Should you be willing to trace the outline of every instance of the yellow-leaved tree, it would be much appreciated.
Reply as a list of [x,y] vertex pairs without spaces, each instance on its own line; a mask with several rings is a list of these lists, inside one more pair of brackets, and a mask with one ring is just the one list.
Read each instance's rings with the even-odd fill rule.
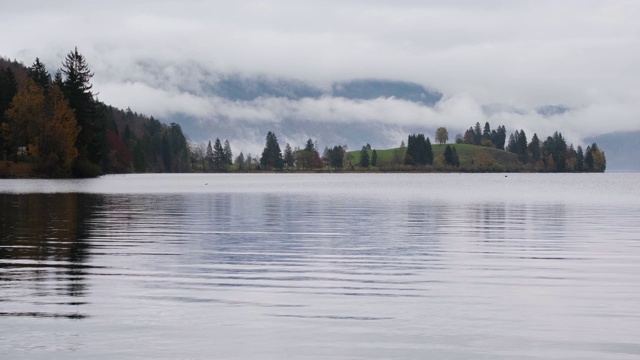
[[75,145],[76,139],[80,130],[77,124],[74,112],[70,107],[62,92],[57,85],[52,85],[49,90],[46,101],[47,111],[47,121],[44,122],[41,136],[38,140],[33,150],[34,155],[39,157],[43,163],[65,170],[65,172],[70,171],[72,164],[78,155],[78,151]]
[[33,145],[34,139],[45,120],[45,97],[43,89],[30,79],[26,78],[11,102],[10,106],[5,115],[8,120],[11,143],[10,149],[18,155],[27,155]]
[[48,176],[62,177],[70,176],[73,163],[78,154],[75,144],[79,131],[73,109],[71,109],[63,93],[57,85],[51,85],[46,93],[42,87],[27,77],[7,110],[7,115],[13,148],[17,154],[26,151],[27,158],[32,160],[40,172]]

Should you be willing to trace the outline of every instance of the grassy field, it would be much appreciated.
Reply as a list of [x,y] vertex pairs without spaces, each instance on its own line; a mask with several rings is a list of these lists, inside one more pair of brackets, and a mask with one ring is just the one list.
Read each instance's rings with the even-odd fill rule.
[[[524,167],[515,154],[502,150],[474,145],[466,144],[448,144],[454,146],[458,154],[460,162],[460,170],[465,171],[519,171]],[[394,155],[399,148],[392,148],[394,149],[376,150],[378,158],[378,167],[383,169],[392,165]],[[443,165],[443,155],[446,145],[432,145],[435,160],[433,170],[444,171],[452,169]],[[360,161],[360,150],[347,152],[352,156],[351,162],[356,168]],[[368,154],[371,158],[372,151]]]

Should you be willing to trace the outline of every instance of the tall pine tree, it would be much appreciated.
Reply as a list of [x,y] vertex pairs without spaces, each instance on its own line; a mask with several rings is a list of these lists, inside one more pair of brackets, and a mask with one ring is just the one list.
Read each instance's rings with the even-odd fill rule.
[[282,169],[283,165],[282,156],[280,148],[275,134],[269,131],[266,137],[266,143],[262,155],[260,159],[260,164],[267,169]]
[[70,107],[74,109],[78,125],[81,129],[76,141],[76,146],[79,152],[79,161],[93,163],[93,169],[85,164],[76,168],[76,176],[96,175],[96,171],[101,171],[105,163],[107,153],[105,120],[97,114],[95,100],[90,81],[94,74],[91,72],[84,56],[79,53],[77,47],[67,55],[61,69],[64,79],[62,89],[69,103]]

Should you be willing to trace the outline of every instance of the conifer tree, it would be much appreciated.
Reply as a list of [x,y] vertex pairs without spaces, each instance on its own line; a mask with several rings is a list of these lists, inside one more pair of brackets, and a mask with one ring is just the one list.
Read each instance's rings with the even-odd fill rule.
[[482,130],[481,126],[479,122],[476,122],[476,123],[473,129],[474,135],[474,142],[477,146],[478,145],[481,143],[482,137]]
[[453,165],[457,167],[459,167],[460,163],[459,157],[456,150],[455,146],[452,147],[453,157]]
[[289,143],[287,143],[285,147],[284,154],[284,164],[287,168],[291,168],[293,167],[295,162],[295,158],[291,147]]
[[444,155],[445,163],[448,165],[452,165],[453,163],[453,151],[450,145],[445,146]]
[[[106,128],[104,119],[99,116],[96,111],[96,105],[92,91],[92,85],[90,81],[94,74],[91,72],[84,56],[79,53],[77,47],[68,54],[62,65],[61,71],[65,78],[63,83],[62,89],[71,107],[75,112],[77,123],[81,130],[76,141],[76,146],[79,152],[79,159],[88,161],[101,168],[104,162],[107,153],[106,138]],[[89,174],[77,173],[78,176],[84,176]],[[86,170],[78,170],[81,172]]]
[[282,156],[280,148],[276,136],[273,132],[269,131],[266,137],[266,143],[260,161],[261,166],[263,166],[267,169],[282,169],[283,165]]
[[28,75],[36,84],[40,86],[44,89],[45,93],[47,92],[51,81],[50,75],[43,64],[37,56],[32,66],[27,70]]
[[245,162],[245,158],[243,152],[242,152],[236,157],[235,162],[236,166],[237,164],[237,169],[241,171],[245,170],[244,169]]
[[425,142],[424,143],[424,149],[425,154],[424,159],[424,164],[428,164],[429,165],[433,164],[434,159],[434,155],[431,143],[429,138],[427,137]]
[[577,147],[576,156],[576,171],[582,172],[583,170],[584,172],[584,162],[585,158],[584,157],[584,153],[582,148],[580,145]]
[[224,152],[224,158],[227,165],[232,165],[233,163],[233,156],[229,141],[227,140],[225,140],[223,152]]
[[482,138],[486,140],[491,140],[491,136],[492,132],[490,128],[490,124],[487,122],[486,121],[484,127],[483,131]]
[[531,160],[534,164],[535,163],[540,160],[541,156],[541,151],[539,139],[536,133],[535,132],[530,143],[528,146],[528,151],[531,156]]
[[343,167],[344,163],[345,153],[344,147],[340,146],[334,146],[334,148],[330,149],[329,150],[329,160],[330,166],[333,166],[335,170],[336,170]]
[[224,149],[219,139],[220,138],[216,138],[215,143],[213,147],[213,158],[212,156],[214,171],[222,171],[225,167],[227,163],[226,155],[225,154]]
[[376,167],[377,166],[377,162],[378,158],[377,151],[374,149],[373,148],[371,159],[371,165],[372,167]]
[[360,157],[360,166],[364,168],[368,168],[370,164],[370,161],[368,151],[366,146],[363,146],[361,150]]
[[[210,168],[213,166],[213,148],[211,142],[212,141],[208,141],[208,145],[207,145],[204,158],[207,164],[208,162]],[[203,165],[203,169],[204,171],[204,167]]]

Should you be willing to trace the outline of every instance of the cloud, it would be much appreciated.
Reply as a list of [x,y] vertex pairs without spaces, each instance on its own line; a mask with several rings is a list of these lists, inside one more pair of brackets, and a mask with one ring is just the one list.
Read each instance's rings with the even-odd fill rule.
[[[247,129],[256,124],[281,124],[287,118],[333,124],[377,124],[388,133],[446,125],[459,130],[483,121],[543,134],[559,129],[577,141],[584,137],[610,131],[640,130],[640,35],[640,2],[631,1],[577,1],[548,2],[408,0],[390,2],[377,0],[273,1],[159,2],[118,0],[88,4],[77,0],[60,2],[30,1],[4,3],[0,23],[14,35],[3,37],[1,54],[30,64],[38,55],[53,73],[69,50],[77,45],[95,72],[94,87],[103,102],[164,118],[180,112],[214,124],[231,121]],[[202,75],[215,82],[216,74],[235,73],[300,79],[324,88],[336,81],[358,78],[381,78],[415,82],[442,91],[446,97],[433,109],[396,99],[357,101],[329,97],[297,100],[262,98],[237,103],[202,93]],[[535,107],[558,103],[572,110],[549,118],[536,113]],[[485,104],[500,104],[520,111],[483,112]],[[157,64],[163,71],[150,73],[146,64]]]

